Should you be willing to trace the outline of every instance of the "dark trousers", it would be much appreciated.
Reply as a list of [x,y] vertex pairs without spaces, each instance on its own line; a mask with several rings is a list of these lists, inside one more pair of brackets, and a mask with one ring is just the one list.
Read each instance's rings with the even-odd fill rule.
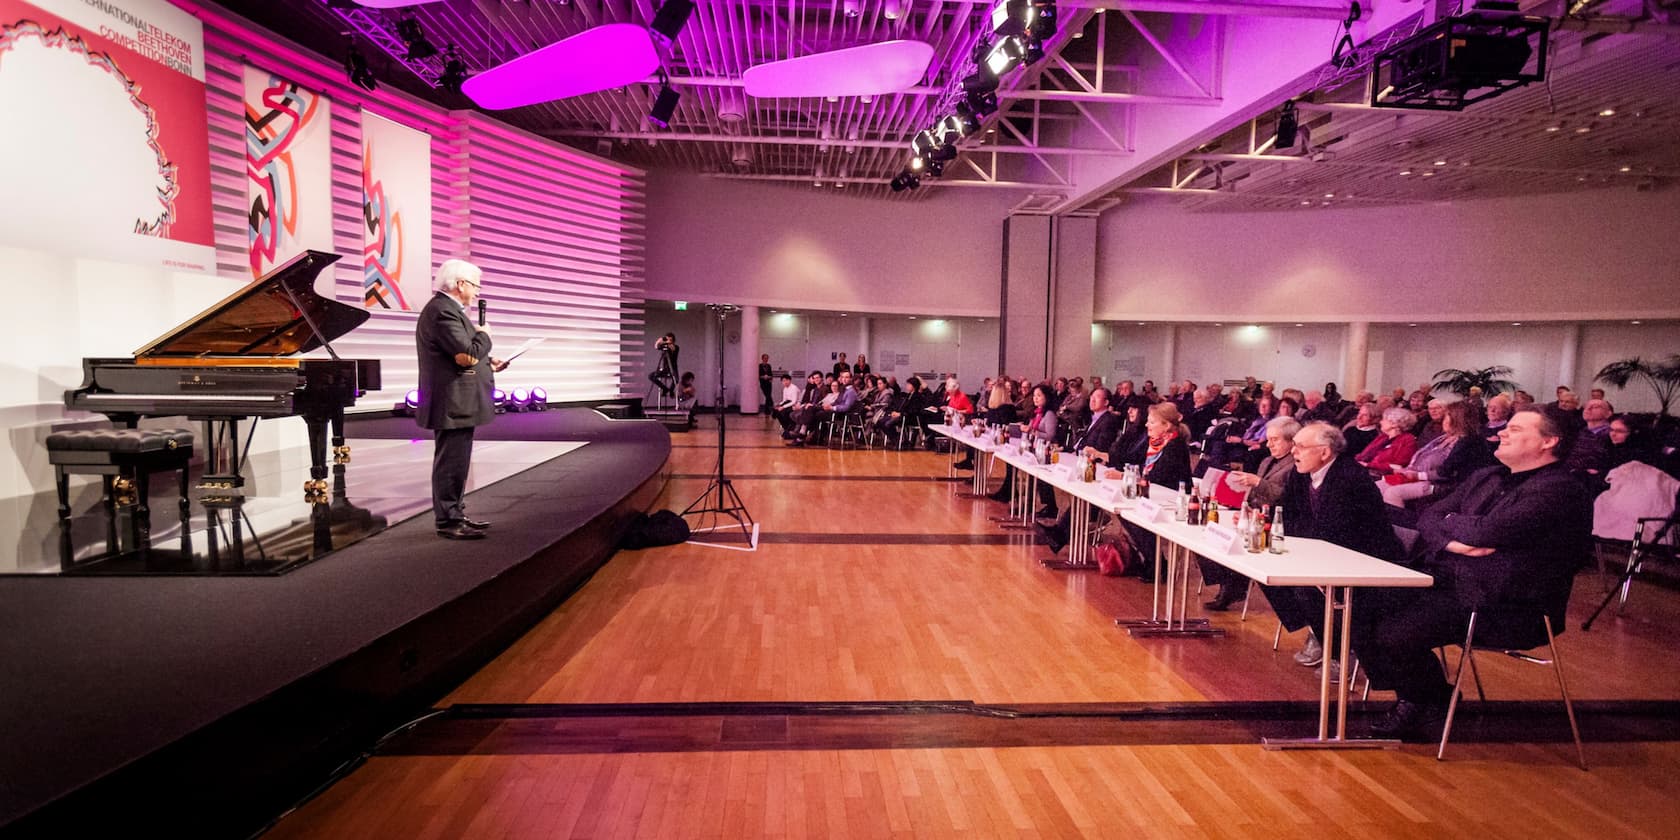
[[[1261,586],[1268,602],[1286,630],[1292,633],[1304,628],[1312,628],[1315,634],[1321,634],[1325,594],[1316,587],[1285,587]],[[1330,639],[1321,639],[1321,644],[1330,645]],[[1356,603],[1356,609],[1362,605]]]
[[[1049,483],[1042,481],[1033,481],[1040,506],[1049,508],[1052,512],[1056,511],[1057,507],[1054,495],[1054,489]],[[1006,465],[1006,471],[1003,484],[999,492],[1003,499],[1012,499],[1015,491],[1016,476],[1015,467]]]
[[1246,587],[1248,580],[1245,576],[1232,570],[1220,563],[1198,556],[1197,560],[1204,583],[1224,587]]
[[760,389],[762,396],[761,411],[771,411],[773,406],[772,395],[772,384],[770,380],[760,380]]
[[475,428],[435,430],[435,444],[432,474],[432,492],[434,503],[434,518],[439,528],[447,526],[465,517],[463,500],[470,464]]
[[1450,589],[1372,591],[1368,589],[1358,592],[1364,602],[1356,601],[1352,643],[1354,651],[1366,669],[1374,689],[1394,690],[1400,699],[1423,703],[1440,703],[1450,699],[1451,688],[1433,651],[1438,646],[1463,643],[1471,611],[1461,604]]

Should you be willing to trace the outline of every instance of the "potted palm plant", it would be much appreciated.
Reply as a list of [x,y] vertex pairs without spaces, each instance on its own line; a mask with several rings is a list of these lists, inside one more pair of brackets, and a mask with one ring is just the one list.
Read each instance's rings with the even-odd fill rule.
[[1633,381],[1643,381],[1651,387],[1657,396],[1660,406],[1658,421],[1669,416],[1671,406],[1680,395],[1680,353],[1661,360],[1633,357],[1616,361],[1605,366],[1596,374],[1595,381],[1624,389]]
[[1444,369],[1436,372],[1433,377],[1434,381],[1433,391],[1453,393],[1466,397],[1470,395],[1473,387],[1480,389],[1485,398],[1517,390],[1517,383],[1507,378],[1513,373],[1512,369],[1505,366],[1491,366],[1476,370]]

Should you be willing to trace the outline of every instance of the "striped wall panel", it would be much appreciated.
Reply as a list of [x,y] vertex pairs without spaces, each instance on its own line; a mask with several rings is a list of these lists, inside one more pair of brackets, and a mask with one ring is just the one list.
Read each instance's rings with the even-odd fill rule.
[[[362,306],[361,110],[365,109],[430,135],[433,192],[432,269],[451,256],[469,259],[485,270],[484,290],[498,352],[509,352],[529,338],[544,340],[497,378],[500,386],[539,385],[555,400],[591,400],[642,394],[645,218],[645,173],[532,135],[471,111],[450,112],[386,89],[368,93],[347,83],[340,65],[218,10],[199,8],[205,31],[213,206],[219,275],[248,279],[242,73],[247,63],[317,90],[331,100],[333,249],[342,256],[330,279],[332,295],[342,302]],[[376,310],[366,324],[333,344],[342,358],[380,358],[386,387],[361,399],[357,408],[390,408],[415,382],[414,314]]]

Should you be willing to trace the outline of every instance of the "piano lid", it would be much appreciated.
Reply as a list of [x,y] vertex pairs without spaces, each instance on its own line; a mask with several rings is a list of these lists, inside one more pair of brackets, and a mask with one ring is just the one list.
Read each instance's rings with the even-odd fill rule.
[[[311,351],[349,332],[371,317],[365,309],[323,298],[314,291],[314,280],[321,270],[339,259],[338,255],[315,251],[306,251],[135,352],[136,357],[191,358],[205,356],[286,356]],[[310,321],[322,332],[319,336],[311,327]]]

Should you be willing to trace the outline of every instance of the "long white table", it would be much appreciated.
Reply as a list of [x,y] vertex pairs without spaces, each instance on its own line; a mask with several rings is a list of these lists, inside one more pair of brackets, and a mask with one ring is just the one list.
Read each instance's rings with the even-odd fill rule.
[[[977,437],[969,434],[967,427],[955,427],[948,424],[929,424],[929,431],[939,434],[974,452],[971,491],[972,496],[985,495],[987,478],[989,474],[991,453],[998,447],[985,437]],[[948,466],[948,476],[956,476],[955,463],[960,460],[957,456],[962,450],[954,444],[951,448],[951,460]],[[981,464],[981,456],[985,456],[986,464],[983,468]]]

